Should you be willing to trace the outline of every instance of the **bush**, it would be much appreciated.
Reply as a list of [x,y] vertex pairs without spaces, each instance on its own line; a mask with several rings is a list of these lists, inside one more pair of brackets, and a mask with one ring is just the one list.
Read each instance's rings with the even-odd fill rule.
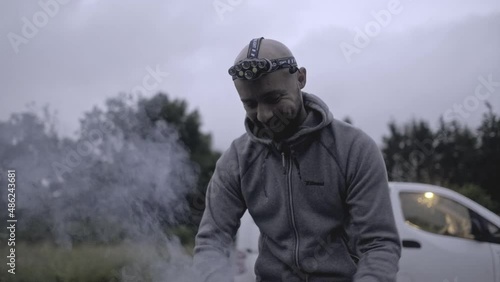
[[[69,249],[60,248],[48,243],[30,244],[22,243],[16,245],[16,264],[15,275],[7,273],[8,267],[5,263],[0,264],[0,281],[25,282],[108,282],[122,281],[128,275],[127,281],[152,281],[151,272],[149,266],[155,262],[164,259],[165,255],[161,254],[156,246],[144,244],[140,245],[132,245],[123,243],[119,245],[98,245],[82,244]],[[3,255],[9,253],[4,243],[0,250]]]
[[471,184],[466,184],[460,187],[454,187],[453,189],[459,193],[469,198],[485,207],[490,210],[500,215],[500,207],[497,202],[495,202],[489,194],[483,189],[477,185]]

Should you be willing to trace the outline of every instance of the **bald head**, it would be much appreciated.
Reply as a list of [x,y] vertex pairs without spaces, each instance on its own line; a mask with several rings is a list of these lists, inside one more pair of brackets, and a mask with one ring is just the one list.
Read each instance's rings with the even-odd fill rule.
[[[266,74],[254,80],[239,79],[235,79],[234,83],[249,119],[259,126],[269,129],[273,134],[273,139],[279,140],[287,138],[293,134],[306,117],[306,111],[303,102],[301,90],[306,84],[306,69],[302,67],[297,71],[291,74],[288,68],[283,68]],[[288,57],[294,57],[289,48],[282,43],[278,41],[270,39],[262,39],[259,52],[257,58],[272,60]],[[238,55],[235,60],[235,64],[247,58],[249,44],[247,44]]]
[[[282,43],[278,41],[271,39],[262,39],[259,53],[258,57],[261,58],[274,59],[293,56],[293,55],[289,48]],[[241,51],[238,55],[235,60],[235,64],[240,61],[247,58],[247,54],[249,45],[248,43]]]

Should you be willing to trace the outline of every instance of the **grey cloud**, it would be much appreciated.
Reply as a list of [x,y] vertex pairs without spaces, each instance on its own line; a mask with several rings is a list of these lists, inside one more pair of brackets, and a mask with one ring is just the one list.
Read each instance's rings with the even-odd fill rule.
[[[478,75],[491,73],[500,76],[498,58],[500,27],[497,14],[487,15],[500,10],[500,3],[488,0],[475,3],[450,1],[436,3],[429,1],[401,1],[406,9],[348,64],[339,48],[340,41],[351,42],[353,37],[352,27],[361,26],[372,19],[370,12],[384,8],[389,1],[381,0],[361,6],[355,3],[290,1],[285,5],[261,1],[242,0],[220,19],[211,1],[194,4],[180,1],[80,1],[72,0],[28,44],[20,46],[20,54],[14,54],[6,36],[9,31],[19,32],[22,26],[21,17],[31,17],[39,8],[37,3],[7,2],[3,5],[0,32],[3,38],[0,42],[1,77],[0,119],[5,119],[13,112],[22,110],[27,102],[48,103],[60,113],[60,127],[65,135],[74,131],[83,112],[120,92],[127,92],[139,84],[147,72],[145,67],[159,65],[171,75],[160,83],[157,90],[188,100],[191,107],[200,110],[206,130],[213,133],[216,147],[223,151],[235,137],[243,133],[244,113],[227,70],[240,50],[250,39],[260,36],[281,40],[291,48],[300,64],[308,68],[308,84],[305,89],[324,98],[338,118],[350,115],[357,125],[379,141],[389,119],[406,120],[412,115],[433,121],[454,103],[459,103],[474,90]],[[481,112],[479,108],[468,121],[474,124]],[[496,96],[489,99],[499,105]]]
[[[352,41],[354,35],[347,30],[336,28],[324,29],[310,35],[296,48],[296,55],[309,69],[308,85],[311,92],[316,92],[330,105],[333,112],[337,117],[350,116],[356,125],[362,128],[378,141],[386,129],[387,123],[392,117],[401,122],[413,117],[425,119],[433,123],[449,108],[461,102],[469,95],[473,95],[479,76],[493,75],[495,81],[500,81],[500,55],[497,51],[500,47],[500,14],[494,14],[486,17],[471,17],[458,22],[426,27],[416,28],[404,33],[381,34],[372,39],[371,45],[362,50],[360,54],[354,54],[351,64],[347,63],[339,47],[339,43],[346,39]],[[485,109],[482,105],[464,121],[474,126]],[[488,99],[498,113],[500,109],[500,100],[498,95],[493,95]]]

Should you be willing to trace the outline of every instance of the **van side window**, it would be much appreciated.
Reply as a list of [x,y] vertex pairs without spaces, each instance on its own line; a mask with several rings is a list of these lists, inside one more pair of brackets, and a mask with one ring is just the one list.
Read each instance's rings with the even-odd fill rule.
[[499,228],[493,224],[489,222],[487,222],[487,226],[488,230],[491,234],[500,234],[500,228]]
[[468,239],[474,239],[472,232],[472,222],[469,209],[458,203],[443,196],[438,195],[432,192],[421,193],[413,192],[400,192],[401,205],[406,224],[425,231],[437,234]]
[[492,223],[487,221],[486,220],[486,225],[489,233],[491,237],[491,242],[494,243],[500,244],[500,228]]

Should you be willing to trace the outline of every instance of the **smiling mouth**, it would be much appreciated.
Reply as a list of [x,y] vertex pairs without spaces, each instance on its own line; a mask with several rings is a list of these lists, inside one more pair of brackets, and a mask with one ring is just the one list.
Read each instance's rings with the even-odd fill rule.
[[266,123],[262,123],[262,122],[256,119],[252,119],[252,120],[257,127],[266,128],[266,129],[271,131],[276,134],[279,134],[285,132],[290,126],[291,121],[282,114],[281,115],[280,117],[279,117],[275,115]]
[[276,122],[276,121],[271,124],[266,124],[265,127],[275,133],[280,133],[286,130],[287,128],[287,124],[284,123],[280,121],[281,122]]

